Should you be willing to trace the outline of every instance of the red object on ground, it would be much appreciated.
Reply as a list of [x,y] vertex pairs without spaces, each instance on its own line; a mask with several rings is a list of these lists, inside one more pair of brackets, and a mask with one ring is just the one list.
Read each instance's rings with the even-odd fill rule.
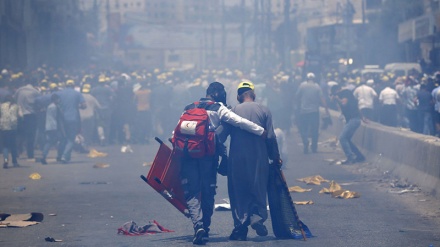
[[140,227],[133,221],[128,222],[119,228],[118,229],[118,234],[121,234],[131,236],[150,235],[158,233],[169,232],[174,232],[174,231],[167,229],[160,225],[157,221],[154,220],[148,224],[144,226]]

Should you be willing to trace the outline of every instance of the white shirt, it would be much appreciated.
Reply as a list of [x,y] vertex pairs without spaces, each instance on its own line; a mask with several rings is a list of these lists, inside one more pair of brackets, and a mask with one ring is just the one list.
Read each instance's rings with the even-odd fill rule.
[[374,89],[366,85],[361,85],[355,89],[353,93],[356,98],[358,99],[358,103],[359,109],[369,108],[372,109],[374,104],[374,100],[377,96],[377,94],[374,90]]
[[380,102],[385,105],[394,105],[397,103],[397,99],[399,99],[399,96],[397,92],[393,89],[389,87],[387,87],[381,91],[379,97]]

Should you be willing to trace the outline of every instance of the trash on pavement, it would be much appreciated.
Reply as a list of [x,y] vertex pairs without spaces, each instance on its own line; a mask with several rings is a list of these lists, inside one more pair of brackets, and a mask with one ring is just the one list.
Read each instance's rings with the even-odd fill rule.
[[13,190],[15,192],[20,192],[25,190],[27,188],[24,186],[16,186],[18,187],[14,187]]
[[310,205],[314,204],[314,202],[310,200],[311,201],[294,201],[294,204],[297,205]]
[[52,237],[46,237],[45,240],[47,242],[61,242],[64,240],[55,239]]
[[34,180],[38,180],[41,179],[41,175],[38,173],[33,173],[28,177]]
[[143,164],[144,168],[146,166],[150,166],[154,163],[152,162],[144,162]]
[[19,228],[33,225],[38,224],[43,221],[44,217],[42,213],[41,213],[31,212],[33,213],[19,214],[0,214],[0,227],[15,227]]
[[413,188],[409,189],[397,190],[390,190],[387,192],[397,194],[412,193],[416,193],[422,191],[418,188]]
[[323,160],[329,163],[329,165],[337,165],[338,164],[338,160],[336,159],[325,159]]
[[299,192],[297,193],[308,192],[312,190],[313,189],[306,189],[302,188],[299,186],[293,186],[288,188],[289,192]]
[[107,168],[111,165],[104,163],[98,163],[94,165],[93,168]]
[[51,216],[57,216],[57,214],[55,213],[51,213],[47,215]]
[[133,151],[131,147],[129,146],[131,145],[125,145],[127,146],[122,146],[121,148],[121,152],[124,153],[133,153]]
[[342,187],[337,183],[332,180],[330,183],[330,187],[328,188],[324,188],[320,191],[318,192],[321,193],[328,193],[326,194],[332,193],[339,190],[342,190]]
[[126,222],[126,223],[121,226],[118,230],[118,234],[126,235],[131,236],[150,235],[158,233],[170,232],[174,232],[174,231],[167,229],[160,225],[157,221],[153,220],[151,223],[151,221],[147,224],[143,226],[139,226],[133,221]]
[[307,184],[321,185],[321,182],[328,182],[330,181],[325,179],[319,175],[314,175],[316,176],[313,176],[297,179],[297,181],[304,182]]
[[359,198],[360,196],[360,194],[359,193],[347,190],[339,190],[337,191],[336,191],[331,194],[333,198],[350,199],[355,198]]
[[214,207],[215,211],[227,211],[231,210],[230,202],[228,198],[224,198],[226,199],[223,199],[224,203],[217,204],[216,203]]
[[101,157],[105,157],[109,154],[105,153],[96,151],[98,150],[92,149],[89,152],[89,154],[87,156],[91,158]]

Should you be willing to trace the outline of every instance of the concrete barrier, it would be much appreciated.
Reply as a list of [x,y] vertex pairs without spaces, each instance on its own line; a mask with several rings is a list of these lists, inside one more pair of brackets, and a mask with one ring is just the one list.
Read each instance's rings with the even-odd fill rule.
[[[389,127],[373,122],[366,123],[368,124],[363,123],[353,137],[353,142],[364,151],[365,151],[368,157],[376,156],[381,154],[380,162],[378,162],[379,167],[384,171],[388,171],[402,179],[406,179],[411,183],[418,185],[419,187],[437,197],[440,197],[440,139],[432,136],[423,135],[415,133],[406,129]],[[335,111],[331,111],[333,123],[326,131],[334,135],[339,136],[344,123],[338,119],[340,113]]]

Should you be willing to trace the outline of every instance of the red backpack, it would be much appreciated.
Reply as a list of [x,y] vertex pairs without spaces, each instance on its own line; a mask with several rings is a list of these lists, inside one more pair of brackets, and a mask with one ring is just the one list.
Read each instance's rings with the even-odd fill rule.
[[172,141],[174,149],[192,158],[200,158],[206,156],[215,155],[215,131],[210,131],[209,127],[210,121],[206,108],[215,102],[195,102],[193,108],[187,109],[185,111],[180,118],[178,125],[175,127]]

